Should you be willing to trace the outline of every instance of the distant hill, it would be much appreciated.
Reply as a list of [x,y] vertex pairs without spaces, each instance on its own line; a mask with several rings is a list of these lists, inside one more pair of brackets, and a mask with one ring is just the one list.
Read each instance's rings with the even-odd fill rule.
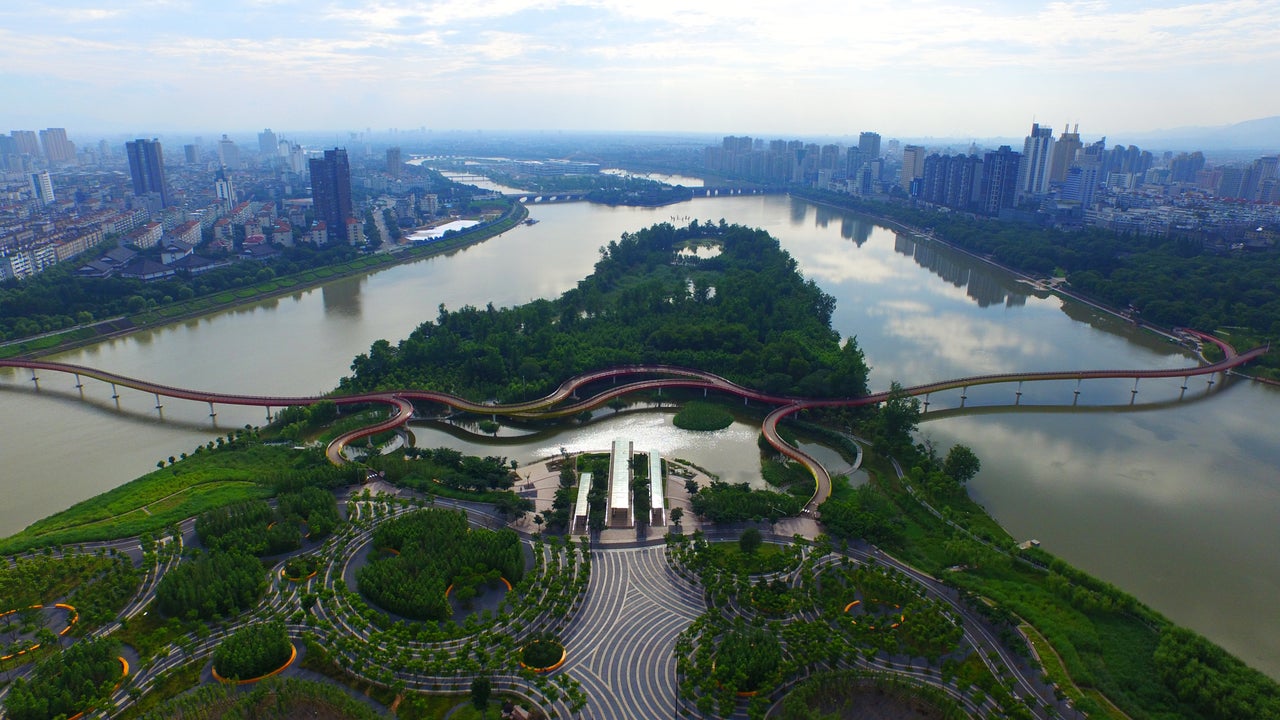
[[1154,149],[1220,151],[1256,151],[1267,154],[1280,153],[1280,115],[1240,122],[1230,125],[1206,127],[1185,127],[1145,132],[1116,134],[1114,142],[1108,137],[1109,146],[1118,142]]

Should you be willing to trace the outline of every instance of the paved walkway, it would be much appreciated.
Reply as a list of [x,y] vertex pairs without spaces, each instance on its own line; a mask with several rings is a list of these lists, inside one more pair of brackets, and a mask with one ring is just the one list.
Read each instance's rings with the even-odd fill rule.
[[580,682],[589,699],[584,716],[597,720],[653,720],[673,716],[678,692],[674,646],[677,635],[705,610],[701,592],[673,574],[666,560],[664,546],[642,548],[597,550],[592,553],[591,579],[584,604],[564,641],[569,656],[564,669]]

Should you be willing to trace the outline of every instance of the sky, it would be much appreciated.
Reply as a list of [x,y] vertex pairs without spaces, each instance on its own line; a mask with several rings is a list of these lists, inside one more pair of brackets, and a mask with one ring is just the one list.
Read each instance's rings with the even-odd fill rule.
[[290,0],[14,0],[0,3],[0,124],[12,129],[66,127],[72,135],[92,131],[140,134],[192,129],[225,132],[389,129],[393,128],[681,132],[791,137],[879,132],[888,137],[1021,137],[1035,120],[1056,127],[1078,123],[1087,135],[1233,123],[1280,114],[1274,76],[1280,65],[1280,2],[1271,0],[1065,2],[902,0],[375,0],[364,1]]

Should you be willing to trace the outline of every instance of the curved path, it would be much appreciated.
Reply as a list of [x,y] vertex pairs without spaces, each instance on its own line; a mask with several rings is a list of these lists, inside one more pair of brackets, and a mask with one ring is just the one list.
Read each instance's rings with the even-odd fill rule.
[[[164,397],[216,404],[267,407],[308,406],[327,400],[339,405],[378,403],[392,407],[388,419],[343,434],[331,442],[325,452],[332,463],[343,464],[342,448],[356,441],[404,425],[413,417],[414,401],[440,404],[468,413],[535,419],[564,417],[599,407],[615,398],[639,391],[679,388],[713,390],[778,407],[765,418],[761,431],[770,445],[788,457],[806,466],[815,478],[815,491],[804,509],[812,513],[831,493],[830,475],[820,462],[783,440],[777,430],[779,420],[807,409],[875,405],[891,399],[892,390],[859,397],[815,399],[773,395],[745,387],[712,373],[668,365],[621,366],[572,377],[543,398],[511,404],[483,404],[441,391],[393,390],[346,395],[289,397],[229,394],[186,389],[133,378],[85,366],[42,360],[0,360],[0,367],[26,368],[37,380],[36,371],[43,370],[75,375],[79,387],[82,376]],[[1226,372],[1264,355],[1269,349],[1261,346],[1240,354],[1226,342],[1204,333],[1183,329],[1187,336],[1219,346],[1225,357],[1218,362],[1177,369],[1151,370],[1074,370],[978,375],[934,382],[900,389],[902,396],[918,396],[958,388],[996,383],[1119,378],[1170,378]],[[659,377],[611,386],[586,399],[576,400],[576,391],[592,383],[638,375]]]

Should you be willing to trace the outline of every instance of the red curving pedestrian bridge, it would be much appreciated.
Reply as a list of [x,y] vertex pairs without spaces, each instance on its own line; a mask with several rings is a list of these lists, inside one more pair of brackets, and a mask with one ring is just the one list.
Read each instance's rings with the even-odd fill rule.
[[[891,390],[852,398],[803,398],[773,395],[742,386],[714,374],[689,368],[661,365],[622,366],[596,371],[571,378],[543,398],[511,404],[477,403],[449,393],[425,390],[392,390],[346,395],[288,397],[229,394],[188,389],[141,380],[85,366],[42,360],[0,360],[0,367],[29,369],[38,384],[37,370],[75,375],[77,388],[85,377],[111,384],[115,398],[120,386],[155,395],[159,409],[162,397],[208,403],[212,417],[216,405],[271,407],[308,406],[327,400],[339,405],[382,404],[391,407],[387,419],[346,433],[331,441],[325,452],[335,465],[345,462],[342,452],[349,443],[400,427],[412,419],[415,403],[436,403],[467,413],[536,420],[566,417],[596,408],[624,395],[643,391],[679,388],[719,392],[778,407],[763,420],[762,433],[769,444],[786,456],[805,465],[815,477],[815,491],[805,509],[812,513],[831,493],[831,478],[820,462],[783,440],[776,429],[781,419],[808,409],[876,405],[891,398]],[[1269,351],[1264,346],[1241,353],[1225,342],[1207,334],[1184,329],[1184,335],[1218,346],[1225,357],[1217,362],[1184,368],[1156,370],[1077,370],[980,375],[940,381],[899,389],[902,396],[927,396],[931,393],[987,384],[1096,379],[1184,378],[1225,372],[1249,362]],[[607,380],[614,383],[581,400],[577,396],[578,389]],[[635,376],[645,378],[619,384],[618,380]]]

